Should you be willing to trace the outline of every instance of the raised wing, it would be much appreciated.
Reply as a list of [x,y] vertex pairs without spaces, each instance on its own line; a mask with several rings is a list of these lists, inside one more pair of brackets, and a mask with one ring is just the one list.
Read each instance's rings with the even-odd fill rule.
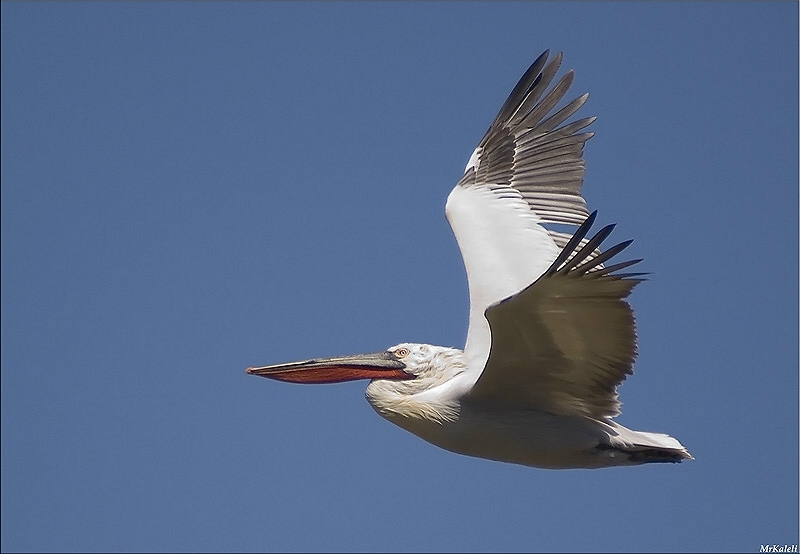
[[490,343],[489,326],[483,314],[488,307],[522,290],[539,277],[550,265],[571,236],[545,227],[547,223],[579,225],[588,215],[580,190],[584,173],[583,145],[593,134],[579,132],[593,121],[592,117],[564,124],[587,99],[586,93],[556,111],[555,107],[564,96],[573,80],[573,72],[568,72],[548,91],[561,62],[561,54],[556,55],[548,64],[546,51],[528,69],[513,90],[470,158],[463,176],[448,198],[446,213],[462,253],[469,283],[470,299],[470,320],[465,352],[470,368],[478,374],[486,362]]
[[613,224],[603,228],[588,242],[584,240],[595,218],[596,211],[581,225],[560,255],[537,281],[519,293],[489,308],[486,313],[491,329],[492,343],[487,365],[468,396],[469,401],[499,405],[505,408],[534,409],[561,415],[583,415],[597,418],[614,416],[619,413],[616,387],[631,373],[636,351],[636,339],[633,313],[625,299],[640,280],[641,273],[618,273],[641,260],[632,260],[605,267],[601,266],[633,242],[623,242],[597,256],[593,255],[600,244],[611,232]]
[[563,60],[560,52],[547,64],[549,51],[545,51],[529,68],[512,91],[471,157],[460,182],[462,186],[488,185],[493,186],[510,186],[517,190],[543,223],[580,224],[588,215],[584,201],[580,194],[585,168],[582,156],[584,144],[594,134],[590,132],[578,133],[597,118],[589,117],[558,127],[586,102],[588,93],[579,96],[551,115],[551,111],[564,96],[573,82],[575,72],[569,71],[545,94]]

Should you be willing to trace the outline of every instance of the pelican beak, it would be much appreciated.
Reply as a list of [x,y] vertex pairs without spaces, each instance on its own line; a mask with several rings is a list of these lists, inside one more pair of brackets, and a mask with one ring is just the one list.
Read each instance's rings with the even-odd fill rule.
[[384,351],[375,353],[308,360],[261,367],[251,367],[246,369],[246,373],[286,382],[309,384],[332,383],[361,379],[411,379],[415,376],[402,370],[406,367],[391,351]]

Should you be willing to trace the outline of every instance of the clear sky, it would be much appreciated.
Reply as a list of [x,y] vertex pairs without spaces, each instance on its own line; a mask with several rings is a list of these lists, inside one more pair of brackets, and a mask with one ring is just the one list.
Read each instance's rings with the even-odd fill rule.
[[[798,543],[798,4],[787,3],[93,3],[2,3],[2,550],[337,550],[758,551],[761,545]],[[463,347],[468,305],[464,268],[443,214],[444,200],[508,92],[532,60],[547,48],[564,52],[564,68],[577,70],[571,97],[591,92],[581,115],[598,115],[586,152],[585,198],[601,224],[617,222],[616,240],[636,239],[628,253],[653,275],[632,296],[640,338],[636,372],[621,388],[623,425],[677,436],[697,458],[690,463],[595,470],[547,471],[463,457],[434,447],[379,418],[362,397],[366,382],[319,386],[290,385],[245,375],[245,367],[317,356],[376,351],[406,340]]]

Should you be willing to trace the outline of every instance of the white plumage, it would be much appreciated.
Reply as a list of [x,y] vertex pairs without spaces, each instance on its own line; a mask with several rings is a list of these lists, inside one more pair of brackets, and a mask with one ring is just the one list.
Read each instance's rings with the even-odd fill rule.
[[[589,215],[580,192],[584,175],[583,146],[592,134],[581,131],[595,119],[587,118],[564,124],[587,100],[586,93],[554,111],[571,84],[574,74],[568,72],[548,90],[561,62],[560,53],[548,63],[546,51],[526,71],[469,159],[464,174],[447,199],[446,214],[461,251],[467,274],[470,298],[469,328],[464,350],[406,343],[372,354],[320,359],[247,369],[248,373],[296,383],[321,383],[370,378],[365,397],[380,415],[437,446],[462,454],[544,468],[589,468],[657,462],[675,462],[692,458],[678,440],[663,434],[632,431],[612,421],[619,412],[616,388],[632,371],[636,342],[633,314],[625,299],[639,281],[637,273],[620,273],[638,260],[608,263],[631,242],[627,241],[602,252],[600,246],[614,227],[609,225],[590,238],[588,234],[596,214]],[[572,234],[556,231],[551,224],[579,226]]]

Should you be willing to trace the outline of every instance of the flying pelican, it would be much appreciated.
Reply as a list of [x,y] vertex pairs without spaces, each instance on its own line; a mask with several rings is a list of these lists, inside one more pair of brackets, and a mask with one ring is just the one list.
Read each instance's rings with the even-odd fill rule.
[[[369,378],[365,398],[380,416],[435,445],[460,454],[542,468],[592,468],[694,459],[676,439],[664,434],[629,430],[612,419],[620,413],[616,388],[631,372],[636,353],[634,318],[626,299],[643,274],[620,271],[642,260],[608,263],[633,241],[622,242],[601,253],[599,247],[615,227],[611,224],[588,238],[596,213],[589,214],[580,193],[584,174],[583,145],[594,133],[582,131],[596,118],[590,117],[564,124],[585,102],[589,94],[581,95],[551,114],[574,80],[570,70],[548,89],[561,63],[561,53],[548,62],[547,50],[524,73],[469,159],[463,175],[447,198],[446,216],[460,248],[467,275],[470,301],[469,326],[464,350],[424,344],[402,343],[377,353],[317,359],[247,369],[246,373],[293,383],[330,383]],[[576,229],[571,235],[552,228],[552,224]]]

